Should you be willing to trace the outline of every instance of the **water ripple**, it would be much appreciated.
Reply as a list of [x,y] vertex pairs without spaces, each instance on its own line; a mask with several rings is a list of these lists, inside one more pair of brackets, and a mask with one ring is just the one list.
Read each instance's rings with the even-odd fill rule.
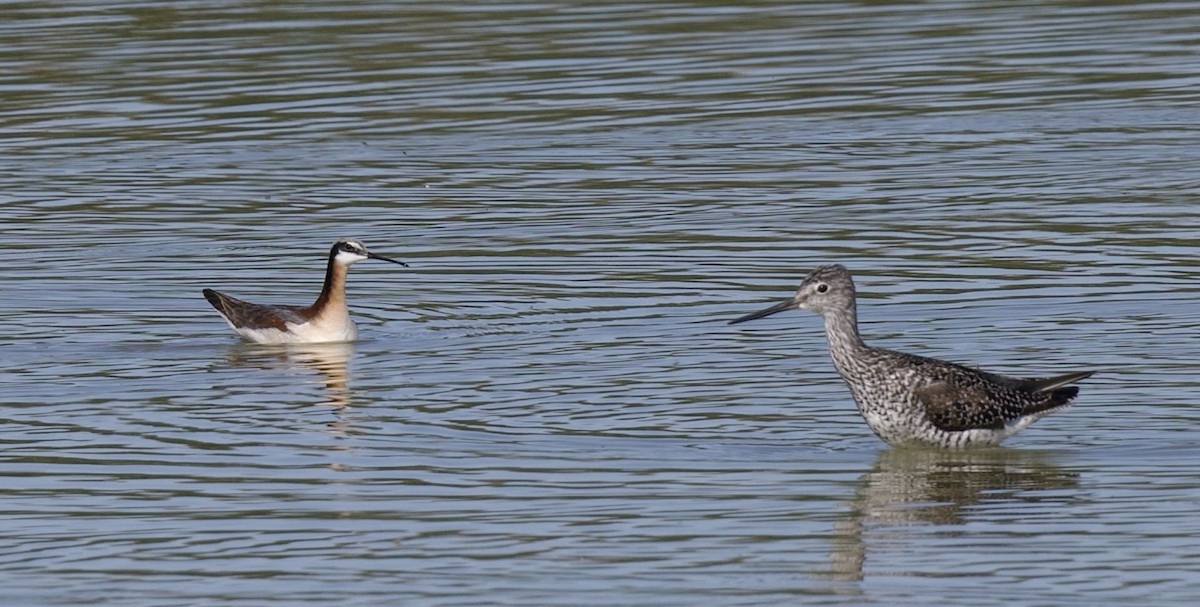
[[[12,4],[0,29],[5,48],[0,265],[4,413],[3,582],[13,603],[120,602],[129,606],[220,602],[459,605],[954,604],[1139,602],[1152,584],[1157,605],[1188,605],[1194,597],[1195,395],[1194,231],[1197,12],[1188,3],[1045,3],[646,5],[555,2],[444,5],[351,2],[332,7],[202,1],[178,5]],[[858,280],[862,329],[872,343],[1025,375],[1096,367],[1075,407],[1041,421],[1002,450],[961,455],[888,450],[869,433],[829,363],[818,318],[799,312],[733,328],[726,321],[787,296],[811,267],[845,262]],[[354,266],[349,296],[364,339],[349,346],[267,350],[239,342],[198,293],[208,286],[259,302],[304,303],[315,297],[330,241],[352,235],[412,267]]]

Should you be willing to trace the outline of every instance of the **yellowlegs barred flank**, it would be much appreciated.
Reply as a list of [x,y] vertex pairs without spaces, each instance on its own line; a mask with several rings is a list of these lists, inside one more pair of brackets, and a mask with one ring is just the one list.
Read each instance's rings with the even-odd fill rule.
[[210,289],[203,289],[204,296],[238,334],[257,343],[266,344],[344,342],[354,341],[357,337],[357,327],[350,317],[345,298],[345,280],[350,264],[366,259],[376,259],[405,266],[405,263],[369,252],[361,242],[353,239],[339,239],[332,247],[329,254],[324,285],[317,300],[310,306],[265,305],[246,302]]
[[794,297],[776,305],[730,321],[730,325],[797,308],[813,311],[824,318],[829,350],[836,369],[850,389],[859,410],[873,432],[887,443],[898,446],[919,445],[953,448],[997,445],[1042,417],[1069,405],[1078,393],[1078,388],[1070,385],[1092,375],[1094,371],[1075,372],[1043,379],[1023,379],[988,373],[957,364],[868,346],[859,335],[856,312],[856,291],[849,271],[839,264],[819,267],[804,279]]

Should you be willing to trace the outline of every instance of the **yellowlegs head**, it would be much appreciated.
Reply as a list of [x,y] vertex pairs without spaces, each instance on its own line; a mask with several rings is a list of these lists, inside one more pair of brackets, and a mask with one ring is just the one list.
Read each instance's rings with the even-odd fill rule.
[[785,310],[798,309],[809,310],[825,316],[829,314],[853,309],[855,305],[855,289],[850,273],[844,266],[835,264],[819,267],[810,273],[800,285],[795,296],[768,308],[746,315],[729,322],[734,324],[765,317]]

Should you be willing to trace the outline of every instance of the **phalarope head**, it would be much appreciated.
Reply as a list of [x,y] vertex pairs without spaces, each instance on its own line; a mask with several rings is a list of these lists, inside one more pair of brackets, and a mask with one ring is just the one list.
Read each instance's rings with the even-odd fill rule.
[[331,251],[331,256],[334,262],[346,266],[365,259],[375,259],[392,263],[408,267],[406,263],[369,252],[360,240],[346,238],[337,240]]

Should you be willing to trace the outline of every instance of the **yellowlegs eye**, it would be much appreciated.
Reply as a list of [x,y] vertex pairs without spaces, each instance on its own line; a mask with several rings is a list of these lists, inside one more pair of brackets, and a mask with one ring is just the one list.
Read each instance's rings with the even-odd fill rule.
[[828,291],[830,287],[826,284],[822,283],[817,286],[816,290],[820,293],[824,293]]

